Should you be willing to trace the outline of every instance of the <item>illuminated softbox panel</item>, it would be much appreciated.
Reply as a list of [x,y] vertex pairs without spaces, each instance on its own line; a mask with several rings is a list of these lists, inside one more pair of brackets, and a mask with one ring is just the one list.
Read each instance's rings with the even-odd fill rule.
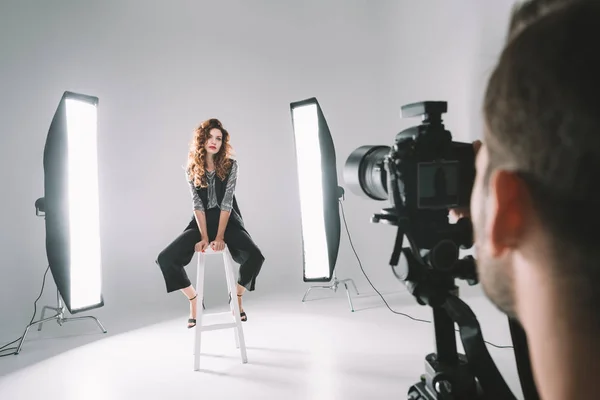
[[339,247],[341,228],[339,212],[339,196],[335,150],[328,126],[318,102],[314,97],[303,101],[291,103],[291,109],[296,151],[297,168],[301,211],[303,250],[303,278],[305,282],[325,282],[331,280],[337,259]]
[[103,306],[101,271],[101,258],[99,216],[97,137],[97,114],[98,98],[70,92],[64,92],[49,128],[44,151],[44,185],[46,240],[46,251],[51,271],[59,291],[69,311],[74,313]]

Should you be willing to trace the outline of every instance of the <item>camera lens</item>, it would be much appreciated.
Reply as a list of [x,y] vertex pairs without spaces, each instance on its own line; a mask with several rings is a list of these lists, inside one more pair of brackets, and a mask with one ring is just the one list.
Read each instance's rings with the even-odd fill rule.
[[344,180],[348,188],[354,193],[358,195],[365,195],[374,200],[388,200],[387,185],[387,174],[384,164],[384,158],[390,152],[390,147],[386,146],[361,146],[350,154],[346,161],[344,169]]

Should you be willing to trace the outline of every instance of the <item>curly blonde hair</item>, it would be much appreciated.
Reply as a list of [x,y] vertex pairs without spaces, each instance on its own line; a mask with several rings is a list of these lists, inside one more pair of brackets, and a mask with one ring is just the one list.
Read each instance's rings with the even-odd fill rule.
[[211,129],[219,129],[222,134],[222,144],[218,153],[214,155],[214,160],[216,175],[223,181],[230,171],[232,164],[231,154],[233,149],[229,143],[230,139],[230,135],[218,119],[212,118],[203,122],[195,129],[193,138],[190,144],[190,149],[188,155],[187,172],[188,180],[193,182],[196,187],[204,188],[208,186],[206,175],[206,152],[205,145],[210,133]]

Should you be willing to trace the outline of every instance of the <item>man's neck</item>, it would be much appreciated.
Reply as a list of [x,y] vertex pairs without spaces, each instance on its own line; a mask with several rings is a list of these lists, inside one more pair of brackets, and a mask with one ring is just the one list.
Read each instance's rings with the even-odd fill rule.
[[596,382],[597,372],[600,368],[600,346],[598,342],[599,336],[590,319],[573,300],[577,294],[562,281],[548,273],[552,266],[548,263],[544,265],[532,265],[531,260],[521,259],[515,263],[515,284],[518,316],[527,334],[532,367],[538,390],[543,400],[586,398],[594,398],[597,393]]

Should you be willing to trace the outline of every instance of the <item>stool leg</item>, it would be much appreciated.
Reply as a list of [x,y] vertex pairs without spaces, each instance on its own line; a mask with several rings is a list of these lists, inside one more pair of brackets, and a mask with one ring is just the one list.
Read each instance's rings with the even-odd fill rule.
[[[235,273],[233,267],[233,261],[229,252],[227,248],[224,252],[224,261],[226,272],[229,276],[230,282],[230,290],[232,294],[232,299],[234,310],[234,318],[236,326],[235,330],[238,341],[236,341],[239,345],[242,361],[243,363],[247,363],[247,356],[245,342],[242,325],[239,306],[237,299],[237,292],[235,278]],[[235,294],[236,298],[233,298]]]
[[[197,307],[196,325],[194,328],[194,371],[198,371],[200,367],[201,340],[203,311],[202,307]],[[200,300],[203,300],[204,284],[205,260],[205,255],[199,252],[198,252],[196,288],[197,295]]]
[[234,335],[234,339],[236,344],[236,348],[239,349],[240,347],[239,336],[238,332],[238,328],[236,326],[233,331]]
[[[235,276],[230,276],[225,260],[226,260],[227,255],[224,251],[223,255],[224,259],[224,266],[227,285],[231,299],[229,306],[233,316],[235,313],[233,302],[237,299],[233,296],[237,292]],[[240,348],[238,335],[237,332],[237,326],[233,330],[234,335],[234,339],[236,343],[236,348]]]

